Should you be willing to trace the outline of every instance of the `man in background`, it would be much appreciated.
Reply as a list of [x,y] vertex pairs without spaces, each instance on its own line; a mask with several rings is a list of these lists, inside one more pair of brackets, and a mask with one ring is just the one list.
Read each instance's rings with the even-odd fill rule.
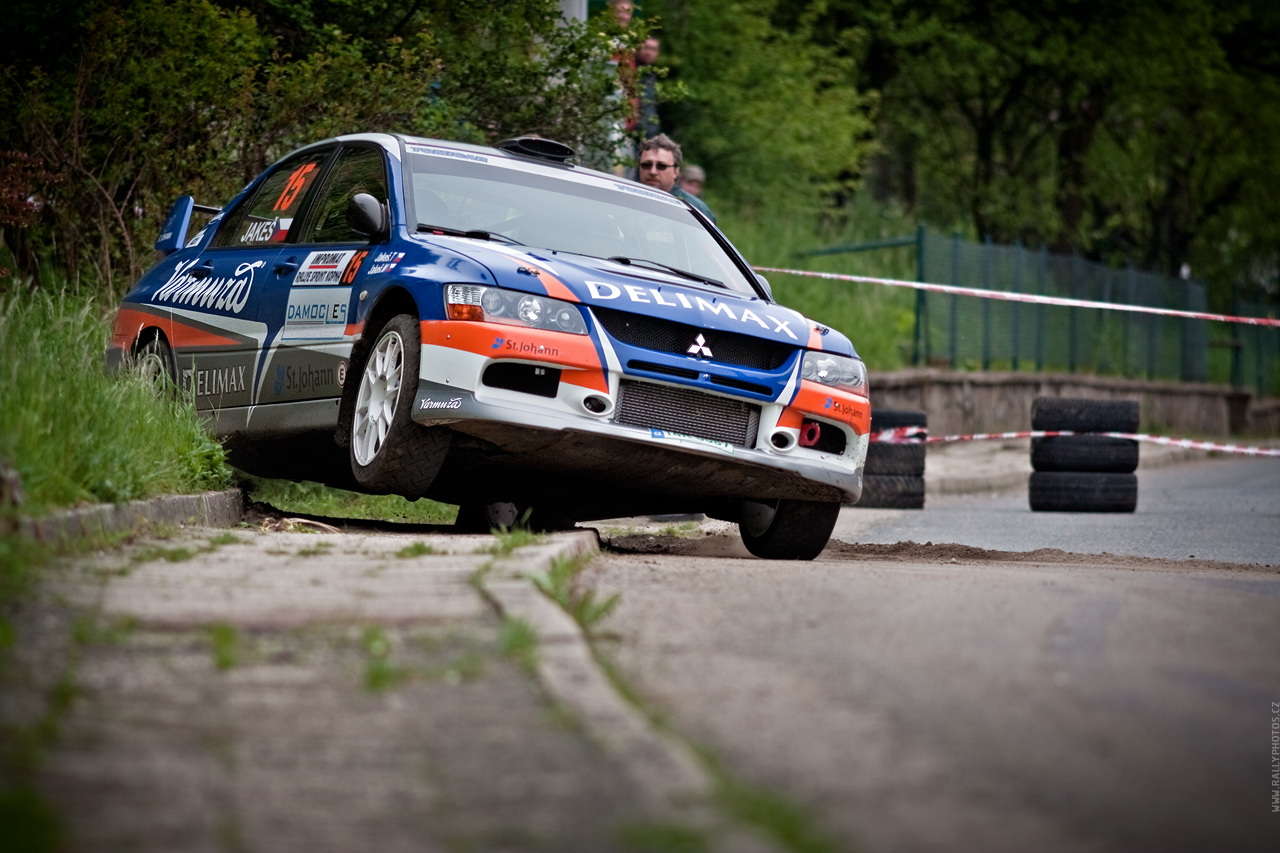
[[667,192],[685,201],[705,215],[712,223],[716,222],[715,216],[703,201],[696,196],[689,194],[676,185],[679,177],[682,158],[681,147],[663,133],[641,143],[639,162],[639,171],[640,181],[649,187]]
[[705,172],[700,166],[689,164],[682,168],[679,183],[680,188],[689,195],[700,197],[706,178]]
[[657,62],[660,49],[659,39],[650,36],[636,51],[635,60],[637,71],[636,81],[638,92],[637,117],[635,130],[642,139],[653,138],[661,132],[657,106],[657,75],[653,69]]

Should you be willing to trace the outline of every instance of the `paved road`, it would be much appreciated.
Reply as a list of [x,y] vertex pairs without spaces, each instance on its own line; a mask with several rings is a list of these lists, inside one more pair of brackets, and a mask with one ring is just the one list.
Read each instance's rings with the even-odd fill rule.
[[[1032,514],[1022,490],[999,495],[933,497],[924,512],[845,510],[837,534],[861,543],[934,542],[934,547],[894,551],[836,545],[811,564],[752,560],[733,536],[658,541],[652,553],[613,553],[597,563],[591,579],[601,594],[621,593],[620,605],[609,626],[620,639],[607,649],[621,671],[681,732],[714,751],[743,779],[787,793],[807,806],[841,849],[869,851],[1280,851],[1280,813],[1272,813],[1270,729],[1280,691],[1280,464],[1245,460],[1204,462],[1142,473],[1139,512],[1123,516]],[[976,553],[939,542],[1015,551],[1050,548],[1138,557]],[[618,539],[617,545],[646,551],[643,539]]]
[[1280,574],[1266,571],[1198,570],[1072,563],[859,561],[829,554],[806,564],[669,555],[609,555],[595,568],[594,583],[602,593],[621,593],[620,606],[608,626],[620,638],[605,651],[676,729],[717,753],[740,779],[786,793],[812,810],[818,825],[838,840],[838,849],[869,851],[1274,851],[1280,848],[1280,814],[1271,814],[1270,724],[1280,692]]
[[1280,564],[1280,459],[1209,460],[1139,472],[1139,505],[1134,514],[1031,513],[1028,507],[1025,487],[996,494],[930,496],[923,511],[845,509],[834,536],[846,542],[887,543],[906,541],[963,544],[996,550],[1027,551],[1039,548],[1057,548],[1074,552],[1124,554],[1182,560],[1190,557],[1242,563]]

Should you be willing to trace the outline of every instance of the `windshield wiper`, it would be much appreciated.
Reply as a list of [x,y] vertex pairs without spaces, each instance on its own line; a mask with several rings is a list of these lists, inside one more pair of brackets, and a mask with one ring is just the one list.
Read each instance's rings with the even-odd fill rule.
[[607,260],[624,265],[647,266],[647,268],[670,272],[682,277],[716,286],[721,288],[728,289],[727,285],[721,281],[659,262],[646,259],[635,259],[624,256],[610,256]]
[[514,245],[525,245],[524,243],[499,233],[476,229],[472,230],[465,230],[442,226],[420,224],[416,227],[418,232],[426,232],[473,239],[482,239],[502,242]]

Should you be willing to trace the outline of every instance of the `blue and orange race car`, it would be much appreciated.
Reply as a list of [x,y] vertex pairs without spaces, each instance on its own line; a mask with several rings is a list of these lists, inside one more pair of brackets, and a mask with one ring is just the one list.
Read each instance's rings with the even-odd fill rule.
[[[649,513],[699,512],[738,523],[747,548],[765,558],[813,559],[826,545],[841,505],[859,499],[869,426],[866,371],[848,338],[774,302],[768,286],[710,221],[674,196],[572,164],[572,148],[529,136],[491,148],[383,134],[343,136],[302,148],[276,163],[221,210],[197,207],[188,195],[177,201],[156,246],[165,256],[122,300],[107,358],[111,366],[131,360],[155,376],[166,375],[190,396],[241,467],[256,473],[460,504],[460,518],[485,527],[514,521],[528,509],[545,525]],[[187,232],[197,209],[216,215],[189,240]]]

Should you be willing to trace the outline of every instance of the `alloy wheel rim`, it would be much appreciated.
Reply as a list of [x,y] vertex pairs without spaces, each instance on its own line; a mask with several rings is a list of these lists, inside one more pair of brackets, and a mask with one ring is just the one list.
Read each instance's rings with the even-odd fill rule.
[[356,404],[352,442],[355,458],[358,464],[366,466],[372,462],[384,446],[394,418],[402,384],[404,361],[403,343],[398,333],[393,331],[384,336],[378,343],[366,363]]

